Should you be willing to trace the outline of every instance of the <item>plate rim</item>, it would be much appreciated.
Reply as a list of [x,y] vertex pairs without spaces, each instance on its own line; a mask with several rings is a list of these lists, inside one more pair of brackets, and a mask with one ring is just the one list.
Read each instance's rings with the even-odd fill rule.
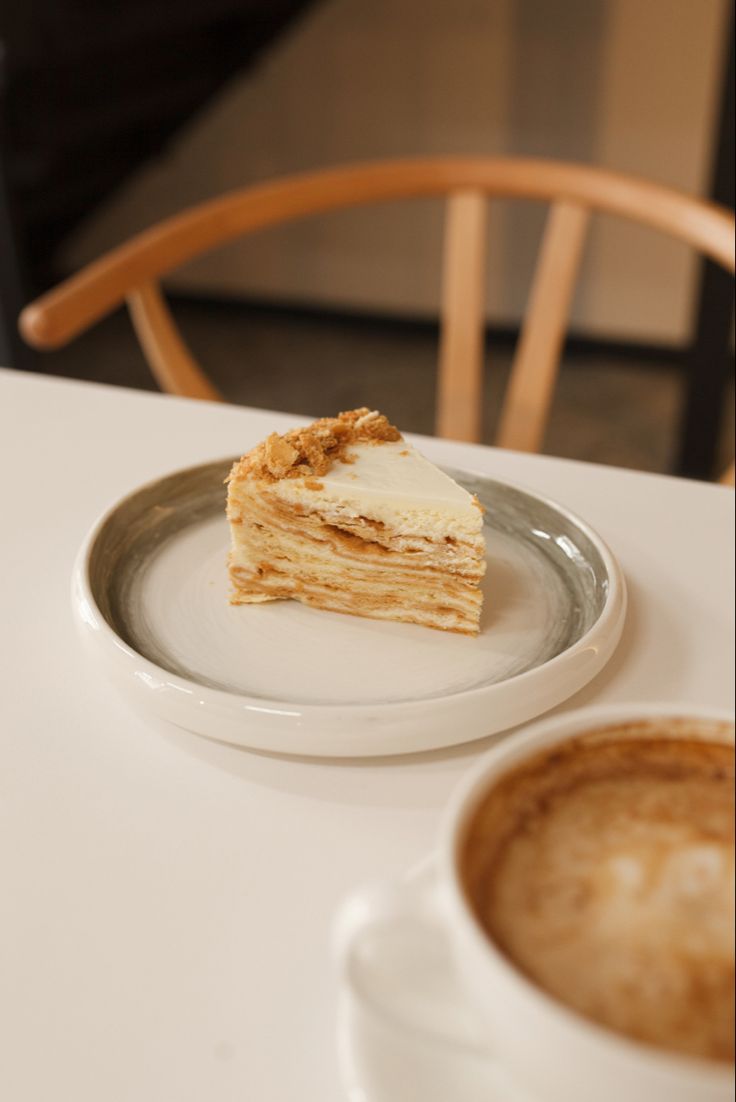
[[[209,686],[167,670],[136,650],[109,625],[93,594],[90,579],[90,562],[97,538],[108,519],[129,499],[171,478],[234,462],[230,456],[172,469],[132,488],[107,506],[90,525],[77,553],[72,575],[72,605],[78,625],[105,646],[109,657],[137,665],[132,677],[149,695],[168,689],[182,695],[196,690],[199,695],[199,716],[208,711],[208,701],[213,706],[213,728],[219,713],[236,711],[246,733],[249,716],[267,717],[291,728],[294,720],[324,721],[339,715],[342,727],[349,727],[351,720],[376,722],[392,717],[407,719],[450,702],[458,706],[484,703],[510,686],[523,694],[525,685],[539,679],[542,672],[553,677],[587,651],[600,660],[587,667],[584,676],[576,678],[574,686],[560,695],[557,704],[582,688],[603,668],[618,644],[625,619],[628,600],[624,573],[605,540],[573,510],[523,484],[468,467],[437,464],[459,475],[494,482],[526,495],[552,509],[582,531],[601,556],[609,584],[600,615],[573,644],[540,665],[491,684],[475,686],[439,696],[398,701],[303,703],[245,694]],[[549,710],[555,704],[542,704],[538,711],[524,709],[524,718],[495,727],[492,717],[482,733],[448,736],[442,741],[423,741],[419,746],[374,752],[398,754],[459,744],[501,731]],[[273,727],[267,739],[233,738],[182,723],[176,723],[205,736],[233,741],[250,748],[280,750],[273,742]],[[295,752],[313,756],[373,756],[371,749],[351,750],[347,743],[338,751],[312,750],[307,746]],[[591,645],[609,639],[606,647]]]

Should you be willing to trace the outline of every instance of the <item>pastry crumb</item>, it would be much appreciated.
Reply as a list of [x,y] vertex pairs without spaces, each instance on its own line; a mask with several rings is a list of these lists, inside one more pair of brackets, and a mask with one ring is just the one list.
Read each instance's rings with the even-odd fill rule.
[[304,428],[292,430],[282,435],[273,433],[234,464],[227,481],[250,478],[272,481],[288,478],[321,476],[327,473],[336,461],[351,463],[356,459],[348,450],[350,446],[360,443],[382,443],[402,440],[401,433],[382,413],[362,407],[355,410],[340,413],[337,418],[323,418]]

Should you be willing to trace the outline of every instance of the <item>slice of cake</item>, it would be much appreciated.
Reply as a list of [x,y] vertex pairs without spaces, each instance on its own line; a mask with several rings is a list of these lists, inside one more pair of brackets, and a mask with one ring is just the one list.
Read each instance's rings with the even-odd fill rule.
[[405,621],[452,631],[477,634],[482,598],[479,585],[485,570],[485,547],[482,531],[482,509],[477,500],[410,446],[382,414],[363,408],[320,420],[280,436],[274,433],[233,465],[229,478],[227,511],[232,537],[229,568],[234,590],[231,603],[242,604],[292,598],[319,608],[373,618]]

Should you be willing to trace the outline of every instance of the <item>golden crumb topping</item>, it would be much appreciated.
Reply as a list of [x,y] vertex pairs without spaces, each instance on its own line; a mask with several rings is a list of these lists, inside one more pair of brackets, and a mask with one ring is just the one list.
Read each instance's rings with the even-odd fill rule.
[[324,476],[336,461],[347,463],[353,462],[348,449],[353,445],[361,443],[377,444],[402,439],[400,432],[382,413],[363,408],[341,413],[335,418],[322,418],[303,428],[292,430],[282,435],[273,433],[234,464],[228,480],[249,478],[275,481],[285,478]]

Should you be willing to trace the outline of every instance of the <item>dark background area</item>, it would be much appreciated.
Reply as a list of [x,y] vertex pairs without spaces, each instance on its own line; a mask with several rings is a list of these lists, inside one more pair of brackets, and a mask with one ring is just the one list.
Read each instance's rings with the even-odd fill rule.
[[[65,351],[45,358],[22,345],[14,324],[21,306],[67,274],[58,262],[59,246],[76,225],[140,165],[158,154],[235,72],[247,72],[300,19],[307,18],[317,4],[287,0],[219,0],[183,5],[136,0],[117,6],[82,0],[35,0],[22,6],[6,4],[0,16],[0,359],[6,366],[102,379],[124,385],[152,386],[132,337],[117,316]],[[213,372],[229,399],[313,411],[299,388],[298,373],[280,372],[279,390],[241,390],[218,347],[218,331],[244,347],[259,348],[262,361],[273,365],[263,376],[273,379],[280,355],[307,356],[324,366],[326,389],[334,382],[335,403],[352,389],[336,377],[341,359],[360,364],[366,378],[378,379],[361,349],[375,349],[411,394],[417,395],[414,370],[431,373],[432,324],[301,308],[297,310],[257,304],[181,300],[175,304],[184,329],[208,349]],[[564,363],[620,369],[620,379],[660,371],[660,389],[675,386],[668,408],[675,425],[654,465],[694,477],[712,478],[723,456],[723,412],[731,401],[733,280],[713,264],[701,264],[691,341],[681,348],[595,341],[571,334]],[[734,52],[732,27],[722,61],[717,111],[711,126],[710,197],[734,208]],[[431,431],[430,393],[417,403],[407,401],[403,424],[419,431]],[[506,330],[488,333],[503,374],[516,333]],[[563,429],[556,453],[564,455]],[[611,461],[627,462],[615,453]]]

